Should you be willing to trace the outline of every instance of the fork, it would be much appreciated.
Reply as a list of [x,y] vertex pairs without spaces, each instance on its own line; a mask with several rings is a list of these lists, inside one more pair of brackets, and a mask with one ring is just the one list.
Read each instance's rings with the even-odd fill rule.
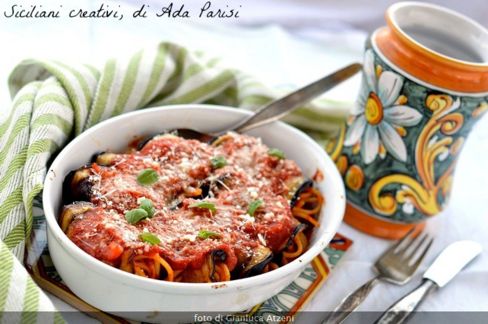
[[357,289],[351,294],[346,297],[336,308],[321,324],[335,324],[342,323],[366,298],[376,284],[380,281],[385,281],[399,285],[404,285],[409,281],[421,263],[434,240],[426,234],[413,237],[414,228],[412,229],[397,243],[391,247],[378,259],[374,265],[374,269],[377,275]]

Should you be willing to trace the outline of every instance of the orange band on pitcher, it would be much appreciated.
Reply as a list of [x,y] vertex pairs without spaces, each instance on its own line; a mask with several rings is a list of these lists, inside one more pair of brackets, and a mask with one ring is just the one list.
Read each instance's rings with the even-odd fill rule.
[[437,53],[419,44],[408,36],[395,25],[387,13],[386,18],[388,26],[380,29],[375,33],[373,41],[384,56],[399,68],[411,75],[425,82],[441,88],[453,91],[468,93],[488,92],[488,64],[478,64],[452,59]]
[[413,228],[415,228],[414,236],[415,235],[423,230],[425,226],[425,222],[421,223],[407,224],[395,223],[382,220],[374,216],[369,215],[354,206],[350,203],[347,203],[346,208],[346,212],[344,217],[344,221],[351,226],[359,230],[368,234],[388,239],[397,239],[401,238],[409,231]]

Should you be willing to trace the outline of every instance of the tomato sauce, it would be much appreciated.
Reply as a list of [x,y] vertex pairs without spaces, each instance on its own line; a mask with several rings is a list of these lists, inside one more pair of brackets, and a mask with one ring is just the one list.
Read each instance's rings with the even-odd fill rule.
[[[225,252],[227,265],[231,271],[243,260],[250,257],[254,248],[259,245],[267,246],[274,252],[282,251],[298,222],[292,215],[288,200],[303,180],[301,171],[294,161],[269,154],[269,148],[256,137],[229,133],[220,138],[216,146],[193,140],[188,140],[172,135],[165,135],[153,138],[141,150],[123,154],[114,154],[110,164],[101,166],[95,163],[90,167],[91,201],[95,208],[75,217],[66,233],[74,243],[94,257],[116,267],[124,250],[131,249],[141,254],[157,252],[176,270],[188,268],[197,269],[201,267],[207,255],[213,251],[220,250]],[[149,199],[155,208],[154,216],[131,225],[125,218],[125,213],[139,207],[142,198]],[[150,185],[139,184],[138,179],[141,170],[152,168],[158,175],[157,181]],[[140,234],[146,232],[155,235],[161,243],[153,245],[140,239]],[[215,210],[192,206],[202,201],[211,204]],[[225,165],[214,166],[213,160],[217,157],[225,161]],[[257,201],[261,202],[251,215],[250,208]],[[210,237],[201,237],[202,231],[215,233]]]

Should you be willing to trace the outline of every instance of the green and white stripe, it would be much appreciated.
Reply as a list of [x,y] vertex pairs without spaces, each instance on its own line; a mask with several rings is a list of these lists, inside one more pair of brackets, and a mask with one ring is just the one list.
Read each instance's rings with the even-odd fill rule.
[[[18,321],[33,322],[40,321],[35,312],[43,309],[52,310],[52,304],[34,283],[17,260],[23,260],[25,247],[32,230],[33,217],[32,212],[34,198],[40,194],[49,161],[70,139],[99,122],[116,115],[142,108],[170,104],[197,103],[211,103],[253,109],[276,97],[276,93],[266,88],[249,76],[237,71],[221,67],[217,59],[211,59],[171,43],[162,43],[154,48],[139,51],[127,59],[109,59],[100,71],[89,65],[70,66],[58,61],[26,60],[16,67],[10,76],[9,85],[13,103],[8,116],[1,117],[0,128],[0,313],[4,316],[19,316]],[[307,129],[327,134],[336,129],[339,122],[343,121],[345,113],[340,113],[343,107],[322,102],[301,109],[287,120]],[[63,320],[58,315],[54,315],[47,321],[54,322]],[[3,311],[35,311],[18,314]]]
[[0,323],[63,323],[64,321],[49,299],[37,286],[27,273],[23,266],[11,252],[9,248],[0,241],[0,305],[0,319]]

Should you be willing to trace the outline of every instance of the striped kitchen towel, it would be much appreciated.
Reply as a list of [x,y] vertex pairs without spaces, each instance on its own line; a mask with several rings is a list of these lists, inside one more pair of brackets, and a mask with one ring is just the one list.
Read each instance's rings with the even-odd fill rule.
[[[221,67],[218,60],[206,58],[203,54],[190,51],[172,43],[162,43],[155,47],[139,51],[127,59],[109,59],[101,70],[89,65],[72,66],[58,61],[26,60],[16,67],[10,76],[9,85],[13,103],[10,112],[0,117],[0,323],[3,311],[12,311],[52,309],[52,305],[27,275],[13,255],[23,261],[24,250],[29,241],[33,220],[33,199],[41,193],[48,165],[54,155],[71,139],[102,120],[137,109],[172,104],[197,103],[217,104],[250,109],[256,108],[274,98],[277,94],[241,72]],[[301,108],[286,120],[315,134],[329,134],[337,129],[339,123],[344,120],[347,110],[337,104],[321,103]],[[31,312],[29,320],[35,322],[41,319]],[[61,317],[53,317],[51,321],[57,321]]]

